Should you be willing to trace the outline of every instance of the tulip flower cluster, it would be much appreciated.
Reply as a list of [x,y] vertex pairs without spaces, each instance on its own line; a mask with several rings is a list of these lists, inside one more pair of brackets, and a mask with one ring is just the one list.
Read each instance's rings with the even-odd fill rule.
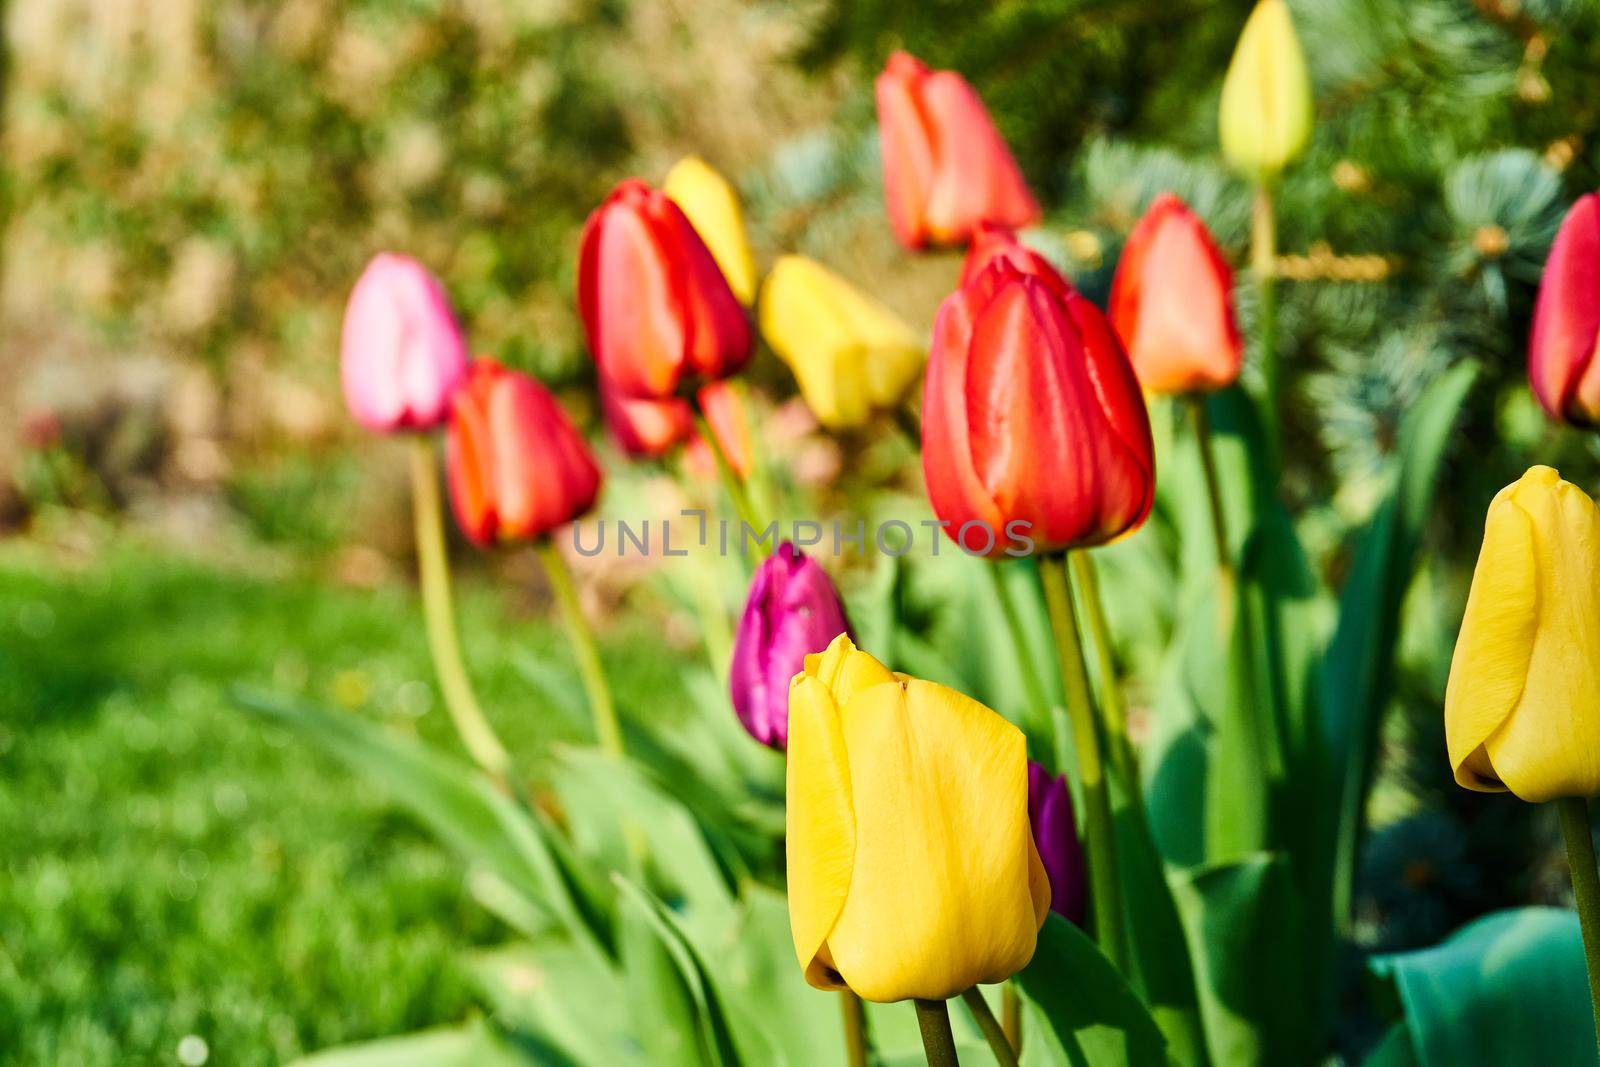
[[[892,413],[915,441],[930,508],[947,535],[970,554],[996,560],[1023,541],[1039,558],[988,570],[1029,707],[1008,709],[1001,684],[976,689],[1036,734],[958,690],[905,673],[892,608],[883,648],[860,649],[844,596],[822,563],[787,541],[755,566],[731,643],[719,589],[704,596],[707,656],[748,739],[732,728],[723,700],[707,700],[740,750],[726,764],[758,764],[772,779],[706,787],[720,821],[784,783],[781,851],[775,803],[725,844],[757,882],[786,882],[792,946],[805,983],[841,993],[851,1062],[871,1062],[861,1002],[916,1001],[930,1063],[955,1061],[941,1000],[962,995],[1001,1063],[1017,1063],[1016,1027],[995,1023],[978,985],[1006,982],[1012,1024],[1021,1016],[1017,987],[1047,1016],[1033,955],[1049,944],[1101,986],[1129,1055],[1184,1064],[1256,1047],[1262,1062],[1317,1062],[1332,1026],[1310,1023],[1316,1050],[1277,1045],[1278,1018],[1247,1019],[1252,1001],[1195,994],[1198,981],[1231,972],[1239,940],[1290,935],[1306,970],[1333,969],[1349,914],[1306,886],[1306,873],[1356,866],[1367,763],[1336,764],[1331,734],[1361,734],[1363,709],[1383,707],[1388,652],[1358,645],[1394,630],[1378,596],[1340,598],[1339,640],[1323,649],[1293,612],[1274,613],[1289,578],[1235,563],[1240,543],[1296,559],[1295,524],[1278,511],[1273,189],[1312,133],[1311,80],[1284,0],[1259,0],[1246,22],[1220,89],[1221,154],[1253,184],[1252,323],[1261,379],[1239,384],[1245,354],[1230,258],[1200,216],[1172,191],[1154,196],[1125,239],[1104,312],[1025,238],[1044,213],[975,89],[962,76],[895,51],[874,84],[888,229],[904,249],[957,249],[963,257],[927,334],[828,264],[780,254],[762,276],[735,187],[697,156],[683,158],[659,185],[624,179],[589,215],[578,243],[576,296],[602,421],[627,455],[711,454],[733,505],[746,512],[760,424],[739,398],[757,327],[820,425],[852,434]],[[386,252],[371,260],[350,294],[341,341],[342,388],[353,418],[375,433],[414,433],[418,544],[431,643],[448,703],[469,750],[506,794],[483,822],[533,835],[569,833],[564,821],[534,816],[466,682],[449,615],[431,431],[443,430],[448,495],[463,535],[481,549],[529,541],[545,561],[603,746],[615,761],[627,755],[598,652],[550,535],[596,505],[604,476],[581,431],[547,387],[489,357],[474,359],[442,284],[414,259]],[[1536,466],[1493,498],[1443,706],[1449,764],[1460,786],[1562,805],[1584,935],[1600,979],[1600,891],[1584,804],[1600,787],[1600,506],[1549,467]],[[1191,410],[1195,435],[1170,444],[1205,477],[1217,557],[1215,581],[1183,581],[1223,610],[1186,619],[1175,645],[1196,730],[1182,775],[1203,780],[1206,839],[1180,893],[1146,815],[1147,794],[1168,790],[1166,820],[1194,819],[1188,786],[1142,774],[1092,550],[1138,531],[1156,503],[1156,450],[1147,401]],[[640,954],[708,980],[693,934],[719,926],[724,854],[707,846],[708,877],[662,852],[686,845],[700,808],[660,829],[624,803],[678,804],[652,775],[633,775],[601,833],[586,825],[549,852],[563,935],[603,944],[584,967],[627,967]],[[1532,392],[1555,421],[1600,426],[1600,193],[1574,204],[1555,239],[1537,297],[1527,358]],[[1232,541],[1207,419],[1210,405],[1253,404],[1264,417],[1233,433],[1270,455],[1251,467],[1252,528]],[[1340,781],[1332,804],[1357,810],[1349,824],[1284,800],[1295,774]],[[1373,573],[1400,572],[1397,509],[1379,511]],[[1280,994],[1310,1006],[1334,1002],[1327,974]],[[1226,682],[1192,695],[1188,670],[1205,656]],[[1032,634],[1014,596],[1024,582],[1048,628]],[[632,907],[620,954],[597,926]],[[686,872],[681,910],[649,896]],[[1059,694],[1035,670],[1046,636]],[[1322,720],[1348,673],[1359,694]],[[1425,468],[1395,479],[1410,488],[1433,477]],[[532,836],[505,850],[522,868]],[[676,748],[660,762],[699,773]],[[1152,967],[1152,951],[1172,952],[1171,971]],[[613,877],[579,869],[600,855]]]

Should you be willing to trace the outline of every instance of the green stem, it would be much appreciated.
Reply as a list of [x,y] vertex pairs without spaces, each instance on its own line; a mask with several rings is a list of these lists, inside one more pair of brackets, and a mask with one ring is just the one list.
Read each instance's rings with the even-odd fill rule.
[[509,756],[487,720],[475,696],[463,663],[453,616],[451,586],[433,441],[429,436],[419,435],[413,440],[411,461],[415,537],[427,636],[430,652],[448,713],[468,753],[498,783],[506,787],[510,780],[511,764]]
[[1049,700],[1046,695],[1019,611],[999,564],[989,563],[986,568],[990,576],[994,591],[1018,659],[1023,685],[1030,704],[1030,709],[1041,729],[1047,729],[1051,721]]
[[[757,535],[754,545],[758,558],[765,559],[771,551],[760,537],[767,528],[757,522],[756,512],[746,486],[724,451],[720,440],[703,413],[696,409],[695,416],[697,429],[713,454],[719,477],[735,508],[743,525]],[[746,540],[741,536],[738,540],[741,546]]]
[[844,1024],[847,1061],[849,1067],[868,1067],[868,1047],[866,1035],[866,1022],[863,1002],[852,990],[846,989],[840,991],[840,1001]]
[[1103,951],[1114,964],[1127,973],[1127,959],[1108,789],[1092,700],[1065,563],[1060,554],[1040,557],[1039,566],[1056,643],[1063,685],[1070,714],[1084,800],[1087,847],[1096,936]]
[[1017,1052],[1011,1044],[1003,1028],[994,1015],[981,991],[974,987],[963,992],[962,996],[989,1045],[1000,1067],[1018,1067]]
[[931,1067],[959,1067],[946,1001],[917,999],[914,1002],[927,1063]]
[[1100,680],[1100,709],[1107,736],[1110,757],[1114,768],[1131,795],[1137,797],[1140,779],[1137,756],[1127,733],[1126,708],[1116,674],[1110,632],[1100,595],[1095,565],[1088,552],[1080,550],[1070,553],[1073,578],[1084,601],[1085,615],[1095,652],[1097,669]]
[[1592,1011],[1596,1027],[1597,1046],[1600,1046],[1600,874],[1597,869],[1587,802],[1584,798],[1562,798],[1555,801],[1559,812],[1566,846],[1576,907],[1579,916],[1590,988]]
[[1276,271],[1276,229],[1273,193],[1267,185],[1257,186],[1253,203],[1251,241],[1251,265],[1259,296],[1259,322],[1262,362],[1265,421],[1270,451],[1274,462],[1278,459],[1281,447],[1281,362],[1277,344],[1275,275]]
[[1002,992],[1002,1027],[1008,1043],[1020,1056],[1022,1047],[1022,1009],[1020,996],[1013,982],[1009,982],[1004,985]]
[[590,707],[597,739],[602,749],[612,756],[620,758],[624,753],[623,740],[610,689],[604,673],[592,632],[582,612],[568,565],[549,537],[537,541],[535,548],[547,575],[574,654]]
[[1213,440],[1205,397],[1196,395],[1189,398],[1197,444],[1207,495],[1214,543],[1219,569],[1223,574],[1225,585],[1232,586],[1233,566],[1221,486],[1214,453]]
[[1204,396],[1188,398],[1206,491],[1217,570],[1216,601],[1218,633],[1223,637],[1232,668],[1243,681],[1242,699],[1229,700],[1219,732],[1215,773],[1207,779],[1214,799],[1208,798],[1208,849],[1215,849],[1217,855],[1234,856],[1266,846],[1270,832],[1269,796],[1245,810],[1230,801],[1238,798],[1242,782],[1270,783],[1282,768],[1280,729],[1267,680],[1259,676],[1251,653],[1256,647],[1256,623],[1243,592],[1232,555],[1222,489],[1215,456],[1212,430]]

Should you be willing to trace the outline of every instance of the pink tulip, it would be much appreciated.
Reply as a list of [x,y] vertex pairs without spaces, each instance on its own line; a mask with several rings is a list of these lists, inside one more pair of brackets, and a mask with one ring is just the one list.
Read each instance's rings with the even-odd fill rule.
[[466,376],[469,359],[465,340],[442,285],[416,260],[398,253],[380,253],[369,262],[353,289],[346,307],[341,340],[341,376],[347,407],[358,422],[372,431],[426,430],[441,426],[449,416],[451,395]]

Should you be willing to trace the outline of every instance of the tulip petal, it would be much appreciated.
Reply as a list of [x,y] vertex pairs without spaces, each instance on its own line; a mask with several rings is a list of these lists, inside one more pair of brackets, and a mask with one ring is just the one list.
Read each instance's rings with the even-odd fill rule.
[[678,205],[708,248],[738,301],[748,306],[754,298],[756,285],[756,269],[746,235],[741,207],[732,185],[720,174],[697,156],[689,155],[673,166],[663,182],[662,191]]
[[921,247],[927,240],[922,221],[934,168],[932,137],[918,101],[919,86],[928,69],[916,59],[903,52],[893,54],[875,83],[886,200],[892,228],[902,245],[913,248]]
[[1483,545],[1478,558],[1464,618],[1453,657],[1445,701],[1446,740],[1449,758],[1458,784],[1478,791],[1501,791],[1507,788],[1485,752],[1485,742],[1506,722],[1521,699],[1538,623],[1539,610],[1534,527],[1527,512],[1513,500],[1514,485],[1500,492],[1489,508]]
[[1535,467],[1512,488],[1511,503],[1525,514],[1532,527],[1537,576],[1536,630],[1519,699],[1509,718],[1483,743],[1489,762],[1504,787],[1526,801],[1540,802],[1565,796],[1589,796],[1600,793],[1600,599],[1594,592],[1600,585],[1600,511],[1580,488],[1564,481],[1549,467]]
[[849,894],[856,849],[856,829],[851,797],[850,768],[837,705],[827,687],[811,676],[797,675],[790,689],[788,753],[786,788],[786,835],[787,877],[791,931],[799,963],[809,984],[822,989],[845,988],[842,980],[830,962],[826,944]]
[[916,679],[867,686],[840,703],[844,742],[850,756],[850,780],[856,820],[854,862],[847,898],[827,942],[838,971],[853,990],[868,1000],[943,999],[977,984],[1004,980],[1032,957],[1047,896],[1028,821],[1025,742],[1022,733],[992,710],[948,688]]
[[1584,425],[1594,423],[1600,414],[1600,360],[1595,360],[1595,348],[1600,335],[1600,285],[1596,284],[1595,267],[1600,261],[1600,197],[1589,193],[1572,205],[1551,247],[1541,279],[1528,348],[1530,384],[1540,403],[1552,417]]

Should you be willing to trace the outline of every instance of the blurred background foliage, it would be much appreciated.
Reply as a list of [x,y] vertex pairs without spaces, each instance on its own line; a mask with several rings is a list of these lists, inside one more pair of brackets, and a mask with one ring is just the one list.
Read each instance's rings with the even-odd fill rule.
[[[112,1047],[168,1061],[180,1035],[205,1031],[230,1063],[270,1062],[321,1045],[460,1017],[469,998],[443,951],[409,945],[492,935],[431,897],[460,889],[412,834],[387,828],[374,801],[274,782],[287,762],[218,708],[222,678],[270,671],[277,655],[351,664],[403,642],[411,678],[427,677],[402,609],[358,639],[292,623],[373,611],[341,585],[395,591],[410,569],[403,466],[392,447],[358,439],[337,398],[336,338],[347,285],[374,250],[409,250],[445,278],[478,349],[539,374],[594,426],[571,277],[578,226],[619,177],[659,178],[680,154],[696,151],[739,183],[760,258],[797,250],[822,258],[924,328],[957,273],[954,256],[907,257],[893,245],[882,209],[870,79],[896,46],[965,73],[987,101],[1049,212],[1032,239],[1102,301],[1123,239],[1151,196],[1169,188],[1187,198],[1243,267],[1250,194],[1216,159],[1216,96],[1249,0],[808,0],[27,0],[4,5],[4,232],[0,377],[0,523],[29,539],[0,569],[0,874],[0,1045],[29,1062],[103,1062]],[[1508,902],[1559,898],[1564,880],[1541,815],[1450,784],[1438,715],[1454,632],[1489,495],[1537,460],[1592,488],[1599,454],[1584,436],[1548,428],[1524,386],[1523,349],[1538,272],[1562,211],[1600,170],[1600,6],[1586,0],[1291,0],[1318,94],[1315,140],[1279,190],[1281,326],[1290,375],[1288,492],[1318,567],[1337,584],[1347,563],[1338,547],[1380,496],[1400,417],[1432,379],[1466,359],[1485,368],[1449,463],[1423,567],[1407,599],[1401,671],[1361,893],[1364,942],[1387,950],[1427,944],[1473,915]],[[74,820],[189,808],[232,781],[329,821],[286,820],[311,858],[260,900],[259,922],[223,921],[172,895],[161,848],[215,831],[129,830],[151,850],[107,859]],[[803,424],[783,367],[763,353],[752,370],[769,445],[784,435],[794,479],[822,487],[833,511],[871,514],[921,490],[895,442],[828,441]],[[200,731],[186,758],[218,768],[199,780],[145,760],[129,716]],[[246,893],[258,856],[235,840],[215,846],[206,876],[213,892]],[[501,560],[483,617],[530,612],[526,560]],[[283,923],[329,922],[295,966],[331,984],[284,985]],[[84,655],[45,657],[29,634],[43,604]],[[118,939],[154,926],[215,953],[173,964],[173,946]],[[588,574],[592,605],[611,606],[634,586],[633,572]],[[203,685],[195,688],[163,631],[193,626]],[[629,483],[613,461],[615,492],[654,502],[649,484]],[[371,890],[342,892],[344,864],[369,873]],[[212,627],[219,597],[245,628]],[[1161,604],[1123,603],[1112,615],[1161,614]],[[663,602],[669,644],[688,626]],[[124,626],[162,628],[131,642],[110,638]],[[69,869],[74,854],[102,866],[98,879]],[[195,992],[209,973],[243,977]],[[117,955],[135,976],[97,966]]]

